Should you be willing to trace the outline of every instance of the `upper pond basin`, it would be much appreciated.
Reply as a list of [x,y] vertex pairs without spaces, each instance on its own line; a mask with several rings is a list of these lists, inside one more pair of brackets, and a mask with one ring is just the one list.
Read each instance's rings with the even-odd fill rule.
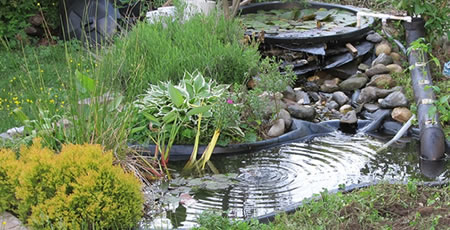
[[[317,137],[308,142],[294,142],[254,153],[226,156],[212,157],[212,162],[220,174],[208,173],[199,177],[183,177],[175,172],[173,181],[163,185],[161,190],[165,195],[159,200],[163,202],[164,215],[171,220],[172,225],[176,227],[189,228],[195,226],[198,215],[207,210],[212,211],[223,211],[223,215],[233,218],[244,219],[264,215],[287,207],[321,192],[325,189],[330,190],[361,184],[379,181],[406,181],[411,178],[421,181],[442,181],[448,179],[450,175],[450,164],[448,160],[441,163],[437,175],[433,178],[426,177],[420,170],[425,166],[419,162],[418,142],[411,139],[406,139],[382,152],[376,152],[385,142],[366,135],[350,135],[336,132],[324,137]],[[179,171],[184,167],[184,162],[172,165]],[[430,167],[437,171],[436,165]]]

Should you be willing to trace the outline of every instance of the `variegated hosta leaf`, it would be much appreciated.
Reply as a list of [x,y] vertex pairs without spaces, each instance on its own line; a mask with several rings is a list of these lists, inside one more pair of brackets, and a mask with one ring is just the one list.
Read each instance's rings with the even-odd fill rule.
[[[213,80],[206,80],[200,72],[196,71],[192,73],[186,72],[182,80],[177,85],[173,85],[169,82],[162,82],[157,85],[150,85],[148,90],[135,101],[134,104],[141,112],[145,111],[158,119],[162,119],[166,116],[166,120],[172,120],[167,118],[167,114],[176,114],[182,120],[188,122],[187,126],[190,126],[196,123],[196,119],[190,117],[197,115],[197,111],[190,111],[201,106],[205,106],[205,108],[210,108],[221,99],[223,99],[223,97],[230,85],[222,85],[218,84]],[[213,119],[211,109],[201,109],[203,120],[204,128],[209,124],[208,119]],[[184,100],[180,101],[180,93]],[[169,90],[173,86],[170,94]]]

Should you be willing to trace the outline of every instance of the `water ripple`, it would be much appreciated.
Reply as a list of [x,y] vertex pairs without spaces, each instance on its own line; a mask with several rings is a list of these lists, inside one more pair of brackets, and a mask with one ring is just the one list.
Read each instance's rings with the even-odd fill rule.
[[[175,224],[180,226],[189,227],[193,225],[197,216],[205,210],[217,210],[226,211],[230,217],[239,218],[245,218],[257,216],[281,209],[286,206],[320,192],[324,189],[336,189],[341,184],[347,185],[364,182],[369,182],[375,179],[384,179],[384,175],[391,175],[388,168],[387,172],[383,172],[382,165],[385,156],[381,156],[374,151],[384,143],[367,137],[344,136],[338,133],[332,136],[317,138],[308,143],[292,143],[272,149],[250,154],[212,159],[219,171],[229,173],[236,173],[236,183],[231,185],[227,189],[219,191],[203,191],[192,194],[197,201],[194,205],[186,207],[184,220],[177,220]],[[399,177],[409,175],[406,168],[402,173],[398,173]],[[405,161],[401,159],[396,163],[400,165]],[[388,156],[397,156],[392,153]],[[396,170],[400,168],[393,166]]]

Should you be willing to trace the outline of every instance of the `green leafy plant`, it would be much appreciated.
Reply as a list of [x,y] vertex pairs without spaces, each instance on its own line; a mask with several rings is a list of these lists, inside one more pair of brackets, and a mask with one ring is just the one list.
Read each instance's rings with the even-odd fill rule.
[[433,0],[429,1],[415,0],[393,0],[394,4],[396,4],[399,9],[407,11],[408,15],[416,17],[420,16],[426,20],[425,27],[428,33],[428,37],[432,40],[436,38],[439,38],[446,34],[449,39],[450,37],[450,16],[450,9],[446,0]]
[[434,117],[435,113],[439,113],[440,117],[440,121],[445,125],[446,123],[450,122],[450,94],[442,95],[442,91],[440,87],[436,86],[432,85],[434,86],[428,86],[424,89],[428,89],[427,90],[431,88],[436,94],[440,96],[437,100],[435,100],[433,105],[428,112],[430,117]]
[[[181,81],[175,86],[170,82],[162,82],[157,85],[151,85],[147,92],[138,99],[134,104],[139,110],[136,122],[136,127],[131,131],[135,140],[143,142],[148,142],[150,138],[156,144],[155,157],[160,152],[162,159],[162,165],[166,168],[168,161],[171,147],[177,140],[190,143],[194,143],[198,146],[200,139],[200,130],[214,129],[213,122],[214,118],[211,109],[224,95],[228,86],[218,84],[212,80],[207,81],[198,71],[192,74],[186,73]],[[197,129],[197,134],[193,140],[192,130]],[[213,136],[213,140],[217,139],[219,134],[216,131]],[[196,157],[196,151],[193,151],[192,162]],[[213,145],[208,149],[212,151]]]
[[[438,59],[432,54],[431,46],[430,43],[426,43],[426,42],[425,38],[421,37],[411,43],[407,50],[408,54],[414,53],[418,58],[418,61],[417,61],[415,66],[410,66],[409,69],[411,70],[415,68],[421,68],[424,75],[427,75],[425,66],[426,65],[430,62],[434,62],[434,63],[440,70],[440,63]],[[430,61],[426,61],[427,55],[430,57]]]
[[279,69],[282,61],[277,62],[272,58],[264,58],[259,65],[258,73],[252,80],[257,82],[255,88],[249,91],[243,90],[244,93],[238,94],[238,99],[243,105],[242,120],[249,121],[246,132],[256,128],[258,135],[264,137],[264,132],[267,127],[279,112],[281,108],[280,101],[280,92],[286,91],[286,88],[294,83],[296,76],[293,72],[291,66],[286,66],[283,74]]

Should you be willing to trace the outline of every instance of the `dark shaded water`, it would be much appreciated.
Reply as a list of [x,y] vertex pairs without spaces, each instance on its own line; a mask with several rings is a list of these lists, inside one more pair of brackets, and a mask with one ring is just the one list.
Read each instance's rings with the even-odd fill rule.
[[162,199],[166,207],[165,215],[170,219],[173,226],[190,227],[195,226],[195,221],[199,214],[206,210],[225,211],[229,217],[240,219],[259,216],[284,208],[289,205],[303,200],[326,189],[330,190],[355,184],[385,180],[405,181],[412,178],[422,181],[440,181],[450,178],[450,164],[448,160],[437,165],[425,166],[432,170],[425,171],[427,175],[434,174],[433,178],[428,178],[422,174],[418,154],[418,143],[415,141],[398,144],[381,153],[375,151],[382,146],[383,142],[370,137],[361,135],[348,136],[340,133],[335,133],[330,136],[317,138],[307,143],[292,143],[282,146],[254,153],[224,157],[216,157],[211,160],[215,166],[222,175],[207,174],[196,179],[180,177],[171,182],[167,191],[169,195]]

